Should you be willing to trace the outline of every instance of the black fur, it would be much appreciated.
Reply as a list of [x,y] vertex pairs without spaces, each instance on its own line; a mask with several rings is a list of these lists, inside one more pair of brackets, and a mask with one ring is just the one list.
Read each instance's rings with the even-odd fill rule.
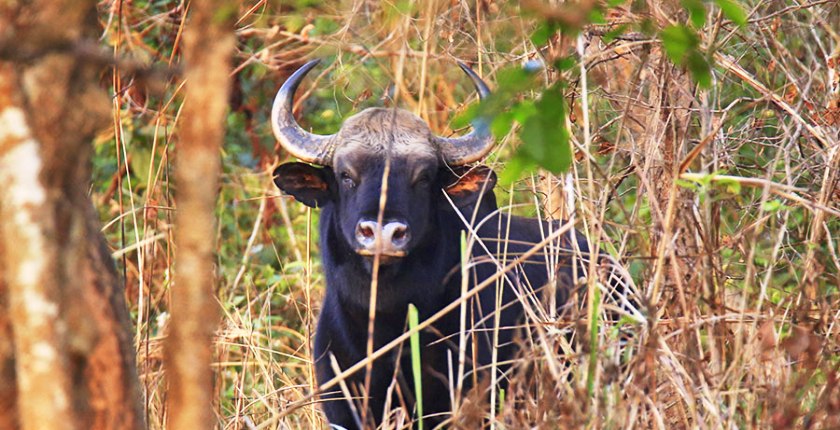
[[[297,163],[281,166],[275,173],[277,186],[307,204],[320,207],[320,245],[327,287],[315,338],[315,357],[318,383],[322,384],[334,377],[330,356],[334,356],[339,367],[344,370],[365,358],[371,278],[371,260],[354,252],[352,228],[360,217],[377,215],[384,165],[382,156],[355,159],[353,172],[345,173],[343,165],[321,169]],[[442,192],[454,181],[451,170],[433,163],[398,158],[391,161],[385,217],[405,218],[413,231],[411,249],[407,256],[380,266],[374,345],[376,350],[406,331],[407,310],[410,303],[417,307],[422,321],[459,298],[461,293],[460,256],[460,238],[465,226]],[[477,231],[489,249],[474,245],[471,254],[474,262],[469,281],[471,287],[495,274],[498,267],[488,259],[488,251],[504,265],[539,242],[557,225],[537,220],[497,214],[492,188],[496,177],[486,168],[483,188],[473,192],[449,192],[468,220],[479,203],[477,221],[488,217]],[[421,333],[423,372],[424,413],[428,424],[444,421],[451,409],[448,379],[450,350],[452,366],[457,369],[457,348],[460,314],[455,310]],[[414,413],[414,387],[407,345],[374,362],[370,391],[368,420],[380,424],[388,390],[395,376],[400,385],[391,399],[391,407],[398,407],[403,400],[410,413]],[[468,371],[487,368],[491,362],[493,315],[497,303],[496,288],[489,286],[468,304],[468,330],[475,329],[473,336],[468,336]],[[500,327],[512,327],[522,322],[524,312],[513,289],[527,285],[539,292],[549,282],[545,257],[540,252],[507,276],[510,282],[503,283]],[[347,401],[336,388],[322,395],[322,407],[329,421],[349,429],[358,427]],[[504,363],[515,355],[514,329],[502,329],[499,333],[497,362]],[[574,278],[570,257],[560,264],[557,303],[563,305]],[[324,185],[305,190],[288,185],[301,183],[288,175],[303,174],[309,179],[322,178]],[[361,396],[365,378],[364,371],[359,371],[346,381],[354,397]],[[578,232],[576,244],[583,254],[588,253],[588,245]],[[570,248],[571,234],[557,242]],[[425,182],[417,179],[424,170],[431,176]],[[501,375],[508,367],[503,364],[497,368]]]

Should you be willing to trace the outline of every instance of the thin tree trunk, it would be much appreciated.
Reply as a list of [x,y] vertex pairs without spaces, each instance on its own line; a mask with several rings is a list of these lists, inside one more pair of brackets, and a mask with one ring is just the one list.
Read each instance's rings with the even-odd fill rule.
[[167,344],[167,375],[169,379],[169,422],[172,429],[210,429],[218,426],[212,407],[214,396],[212,363],[213,357],[213,335],[217,326],[218,314],[215,296],[214,256],[216,232],[215,211],[220,170],[220,149],[223,138],[229,88],[230,60],[233,50],[232,20],[235,9],[222,0],[191,2],[191,14],[185,35],[186,91],[176,163],[176,194],[177,212],[175,236],[176,252],[176,272],[171,294],[171,329]]
[[0,283],[0,314],[0,337],[0,428],[52,429],[65,428],[138,429],[143,427],[130,326],[122,288],[88,196],[90,143],[95,132],[108,124],[108,96],[97,86],[99,70],[76,54],[84,43],[96,43],[96,10],[94,1],[45,0],[21,3],[3,2],[0,12],[0,110],[0,224]]
[[[694,192],[677,185],[680,164],[688,152],[689,137],[696,133],[690,122],[692,109],[695,102],[694,87],[687,70],[672,63],[658,46],[649,52],[642,70],[643,81],[647,86],[647,105],[651,108],[644,123],[642,145],[642,167],[638,172],[650,206],[653,224],[651,233],[650,252],[656,259],[647,294],[653,311],[661,318],[683,317],[684,322],[697,308],[686,298],[696,296],[690,293],[703,288],[698,269],[703,261],[699,259],[702,233],[697,215],[697,211]],[[658,360],[656,355],[660,326],[654,325],[646,349],[646,384],[655,402],[670,404],[661,417],[669,428],[690,428],[693,417],[688,412],[693,409],[679,396],[674,384],[660,377],[655,364]],[[662,0],[645,3],[651,15],[663,28],[673,18],[684,14],[681,4],[673,0]],[[692,341],[689,337],[692,331],[683,329],[683,336],[669,340],[676,349],[690,353]]]
[[72,403],[71,374],[65,334],[67,329],[60,323],[61,286],[61,271],[59,246],[53,239],[57,233],[55,215],[46,187],[41,177],[44,170],[40,144],[35,140],[26,124],[24,111],[13,104],[15,71],[6,63],[0,70],[0,91],[5,95],[0,107],[0,182],[4,184],[0,196],[0,218],[3,222],[1,233],[4,243],[3,263],[5,278],[8,283],[7,313],[11,316],[18,390],[16,405],[24,428],[61,429],[76,428],[76,417]]

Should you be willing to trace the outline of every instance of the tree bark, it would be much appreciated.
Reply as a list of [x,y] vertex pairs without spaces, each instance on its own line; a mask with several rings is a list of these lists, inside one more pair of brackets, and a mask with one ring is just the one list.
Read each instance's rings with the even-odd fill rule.
[[15,75],[11,67],[4,65],[0,71],[0,90],[7,95],[0,104],[0,143],[4,149],[0,156],[0,180],[4,185],[0,199],[0,216],[5,250],[15,250],[3,254],[4,273],[8,284],[7,312],[11,317],[18,392],[16,405],[20,413],[20,419],[25,428],[75,428],[76,418],[72,403],[71,378],[65,335],[67,327],[60,321],[59,306],[61,302],[60,278],[61,266],[52,264],[60,259],[59,245],[51,239],[57,234],[55,214],[47,197],[47,187],[40,181],[44,170],[40,144],[35,140],[27,126],[23,110],[15,106],[10,96]]
[[175,281],[171,291],[171,329],[166,346],[169,387],[169,424],[172,429],[210,429],[218,426],[212,407],[214,398],[212,362],[213,358],[213,335],[219,321],[215,295],[214,256],[216,232],[215,211],[220,170],[220,150],[223,139],[230,80],[230,61],[234,46],[232,19],[236,10],[222,0],[192,2],[190,21],[184,36],[186,89],[176,163],[176,196],[177,210],[175,236],[176,252],[175,256],[176,266]]
[[[0,272],[0,429],[15,429],[19,427],[17,416],[17,391],[14,366],[14,344],[12,340],[13,336],[11,328],[11,321],[8,317],[6,298],[7,294],[6,287],[3,281],[3,273]],[[4,255],[1,242],[0,244],[0,256]],[[0,262],[0,270],[2,269],[2,262]]]
[[28,2],[4,2],[0,7],[0,152],[0,274],[0,364],[0,428],[53,429],[64,428],[143,429],[139,386],[136,374],[130,326],[123,290],[98,222],[98,218],[86,193],[90,177],[91,140],[96,131],[108,125],[108,96],[97,86],[99,69],[77,55],[76,47],[97,37],[95,1],[45,0]]

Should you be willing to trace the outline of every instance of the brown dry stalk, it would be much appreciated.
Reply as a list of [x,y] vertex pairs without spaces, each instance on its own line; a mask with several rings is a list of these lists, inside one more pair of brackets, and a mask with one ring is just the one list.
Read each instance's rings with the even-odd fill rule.
[[[754,187],[767,187],[769,191],[781,197],[788,199],[804,206],[810,209],[816,213],[826,213],[840,218],[840,210],[833,208],[822,202],[816,202],[799,196],[796,192],[802,190],[797,188],[788,186],[759,178],[753,178],[728,175],[710,175],[711,181],[730,181],[739,183],[740,185]],[[682,173],[679,178],[687,180],[698,181],[709,175],[694,173]]]
[[233,10],[225,1],[203,1],[192,3],[191,21],[184,34],[186,92],[181,123],[180,143],[176,160],[177,208],[175,236],[177,265],[174,284],[171,290],[171,331],[166,345],[169,386],[170,429],[208,429],[216,427],[216,418],[212,408],[214,398],[212,362],[214,354],[213,337],[218,321],[214,264],[216,221],[214,215],[220,171],[220,150],[223,138],[228,96],[230,60],[234,45],[232,28]]
[[784,100],[784,98],[773,92],[758,80],[750,73],[728,56],[719,52],[715,52],[714,57],[716,64],[724,68],[745,82],[771,101],[778,107],[787,113],[804,127],[818,143],[821,148],[826,148],[831,146],[831,141],[827,139],[822,130],[816,127],[800,115],[796,109]]

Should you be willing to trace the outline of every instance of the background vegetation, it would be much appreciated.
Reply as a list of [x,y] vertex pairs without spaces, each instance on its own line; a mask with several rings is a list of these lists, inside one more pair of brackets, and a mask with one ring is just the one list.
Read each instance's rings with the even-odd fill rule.
[[[484,417],[497,428],[770,428],[840,428],[840,392],[838,388],[840,295],[838,152],[838,59],[840,7],[835,1],[731,0],[686,0],[545,2],[535,1],[252,1],[229,2],[236,19],[236,50],[217,206],[216,295],[223,319],[215,340],[217,418],[224,428],[324,428],[316,403],[306,398],[313,388],[311,340],[324,285],[317,249],[317,213],[278,194],[268,177],[272,166],[290,157],[277,147],[267,120],[274,93],[286,76],[311,57],[326,59],[299,93],[300,121],[318,133],[336,132],[342,120],[368,106],[398,105],[420,114],[439,134],[458,133],[472,114],[491,112],[499,145],[486,162],[503,176],[496,199],[519,215],[573,219],[591,241],[626,265],[635,282],[645,322],[588,318],[606,305],[593,296],[581,312],[531,322],[545,329],[523,343],[524,352],[508,393],[498,393],[493,407],[479,394],[460,402],[458,426],[473,428]],[[100,82],[113,92],[112,128],[96,139],[91,193],[124,280],[131,311],[147,425],[159,429],[168,421],[162,344],[167,331],[173,273],[174,161],[177,157],[183,80],[178,74],[184,28],[190,24],[189,2],[153,1],[101,1],[101,42],[122,59]],[[490,102],[466,108],[476,97],[453,60],[469,61],[497,92]],[[618,327],[636,334],[621,343]],[[399,427],[399,413],[387,426]]]

